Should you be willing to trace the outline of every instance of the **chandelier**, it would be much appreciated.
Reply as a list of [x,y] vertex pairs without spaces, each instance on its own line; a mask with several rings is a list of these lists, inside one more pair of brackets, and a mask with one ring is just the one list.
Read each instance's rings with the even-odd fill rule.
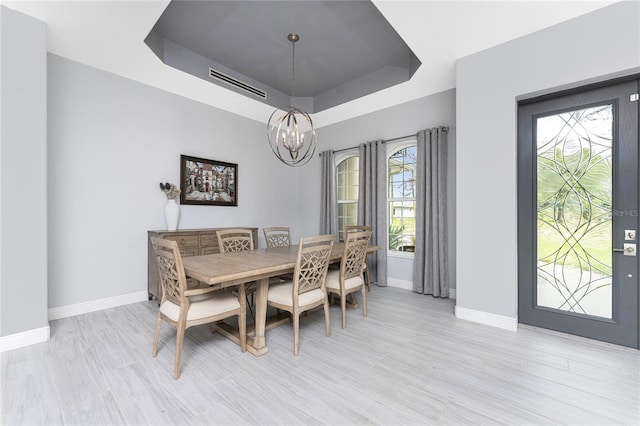
[[271,148],[273,152],[279,160],[288,165],[294,167],[304,165],[312,158],[316,148],[317,140],[315,128],[312,120],[306,112],[295,107],[294,96],[295,98],[295,44],[300,38],[298,34],[292,33],[288,35],[288,40],[292,42],[292,86],[291,105],[286,112],[277,108],[270,116],[267,128],[268,138]]

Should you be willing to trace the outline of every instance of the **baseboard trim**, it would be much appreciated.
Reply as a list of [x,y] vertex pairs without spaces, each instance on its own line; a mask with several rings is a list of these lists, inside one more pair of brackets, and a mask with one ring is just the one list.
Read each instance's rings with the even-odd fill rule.
[[50,327],[48,326],[27,331],[0,337],[0,352],[4,352],[48,341],[50,338]]
[[85,302],[56,308],[52,308],[48,310],[48,317],[49,321],[65,318],[106,309],[116,307],[148,300],[148,291],[141,291],[133,293]]
[[[407,290],[413,291],[413,281],[402,280],[393,278],[387,278],[387,285],[390,287],[399,288]],[[449,289],[449,298],[456,299],[456,289]]]
[[392,278],[387,278],[387,286],[397,288],[408,290],[413,290],[413,282],[411,281],[403,280]]
[[455,314],[456,318],[470,321],[503,329],[516,332],[517,330],[518,323],[516,318],[508,317],[480,311],[470,309],[458,306],[455,306]]

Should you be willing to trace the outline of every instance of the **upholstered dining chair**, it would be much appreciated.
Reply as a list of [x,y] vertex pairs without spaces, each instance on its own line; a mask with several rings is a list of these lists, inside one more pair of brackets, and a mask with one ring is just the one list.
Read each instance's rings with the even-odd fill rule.
[[277,247],[285,247],[290,246],[291,237],[290,232],[290,228],[286,227],[271,227],[265,228],[263,230],[266,242],[268,248]]
[[192,289],[188,289],[183,265],[177,242],[153,237],[151,239],[158,265],[161,289],[161,296],[153,343],[153,357],[157,354],[161,324],[163,320],[176,328],[176,348],[174,366],[174,379],[179,379],[183,344],[186,328],[198,325],[212,323],[234,316],[238,317],[239,336],[241,351],[246,352],[246,312],[244,283],[238,286],[238,295],[234,296],[231,292],[203,287]]
[[362,296],[363,316],[367,316],[366,292],[362,265],[367,254],[367,250],[371,236],[371,231],[364,231],[360,232],[346,232],[344,250],[339,270],[330,270],[327,275],[326,282],[326,288],[329,293],[338,295],[340,298],[342,318],[342,328],[346,328],[346,296],[351,293],[361,290]]
[[226,229],[217,231],[218,246],[221,253],[228,253],[254,249],[254,245],[252,231],[248,229]]
[[[254,250],[254,244],[252,231],[248,229],[239,229],[229,228],[231,229],[219,230],[217,232],[218,246],[220,253],[228,253],[239,252],[249,250]],[[253,302],[253,296],[256,290],[256,282],[246,283],[245,289],[246,293],[246,299],[249,306],[250,314],[255,322],[255,319],[252,307],[253,303],[249,302],[249,294],[251,294]]]
[[[264,234],[266,243],[268,248],[289,247],[291,243],[291,236],[289,227],[271,227],[263,229]],[[277,278],[281,280],[289,281],[293,280],[293,274],[291,273],[281,275]]]
[[[363,275],[365,283],[369,292],[371,291],[371,287],[369,270],[367,264],[368,256],[365,256],[363,267]],[[364,225],[351,225],[345,227],[345,234],[350,232],[354,232],[371,231],[371,227]]]
[[292,317],[294,337],[294,356],[299,354],[299,322],[301,313],[320,306],[324,307],[326,335],[330,337],[330,323],[329,306],[325,284],[329,259],[335,238],[332,234],[306,238],[300,240],[292,281],[287,281],[269,286],[267,297],[267,304],[278,309],[291,313]]

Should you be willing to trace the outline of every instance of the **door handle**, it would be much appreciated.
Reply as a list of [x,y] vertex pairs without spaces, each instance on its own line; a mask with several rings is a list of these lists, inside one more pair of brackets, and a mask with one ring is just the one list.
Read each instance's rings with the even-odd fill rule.
[[636,256],[636,244],[624,244],[624,248],[615,248],[614,247],[613,252],[621,252],[626,256]]

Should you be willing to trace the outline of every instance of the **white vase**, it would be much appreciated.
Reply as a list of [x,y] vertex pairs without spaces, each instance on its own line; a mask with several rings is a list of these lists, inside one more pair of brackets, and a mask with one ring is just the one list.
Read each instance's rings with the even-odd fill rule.
[[177,227],[180,211],[179,205],[177,204],[175,199],[169,199],[165,207],[165,218],[167,226],[167,230],[172,231],[177,230]]

